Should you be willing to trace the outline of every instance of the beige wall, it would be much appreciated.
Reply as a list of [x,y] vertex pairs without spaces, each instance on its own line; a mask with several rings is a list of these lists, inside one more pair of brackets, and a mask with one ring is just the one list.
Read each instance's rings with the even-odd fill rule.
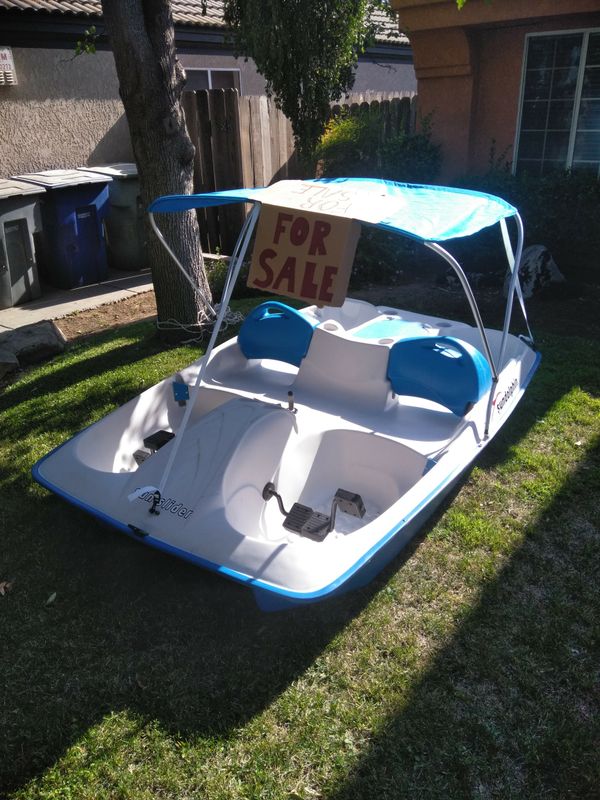
[[0,178],[20,173],[45,169],[98,164],[108,161],[130,161],[132,157],[124,111],[118,93],[118,87],[112,54],[108,52],[80,56],[73,60],[73,51],[48,49],[12,48],[18,82],[17,86],[0,86]]
[[[126,119],[120,98],[114,60],[111,51],[100,51],[93,55],[84,55],[74,58],[74,50],[12,47],[18,86],[0,86],[0,178],[27,172],[133,160]],[[264,94],[265,83],[251,60],[236,59],[229,53],[199,53],[180,52],[179,57],[183,67],[240,69],[242,94]],[[413,65],[364,62],[359,65],[356,81],[357,90],[415,89]]]

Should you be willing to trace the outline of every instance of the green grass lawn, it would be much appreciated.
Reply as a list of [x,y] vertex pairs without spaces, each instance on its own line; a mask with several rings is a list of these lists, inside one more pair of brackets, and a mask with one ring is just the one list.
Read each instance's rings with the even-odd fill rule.
[[519,409],[444,510],[378,580],[364,590],[318,606],[272,615],[259,613],[246,589],[129,541],[32,483],[30,466],[52,447],[196,357],[193,347],[162,350],[147,322],[89,339],[48,364],[30,370],[0,395],[0,580],[14,583],[0,598],[0,796],[23,798],[168,798],[330,800],[374,798],[600,798],[600,374],[597,342],[541,333],[542,365]]

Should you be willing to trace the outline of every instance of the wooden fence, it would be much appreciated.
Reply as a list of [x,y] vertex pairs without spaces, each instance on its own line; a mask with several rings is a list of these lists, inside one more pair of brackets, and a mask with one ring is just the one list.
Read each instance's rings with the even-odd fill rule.
[[366,92],[362,93],[352,94],[341,103],[332,104],[331,111],[332,117],[336,117],[344,113],[354,114],[365,113],[380,117],[381,135],[383,140],[402,133],[408,134],[414,132],[416,128],[417,97],[415,93]]
[[[195,168],[195,192],[206,192],[235,188],[267,185],[276,180],[300,177],[299,168],[290,121],[276,107],[274,102],[265,96],[241,96],[233,89],[190,92],[184,94],[184,107],[189,133],[196,147]],[[348,96],[343,103],[332,104],[332,117],[341,114],[343,110],[352,114],[363,112],[379,115],[383,139],[401,132],[414,131],[416,115],[416,95],[371,92]],[[199,211],[199,218],[203,251],[210,252],[232,253],[245,213],[244,206],[233,205]]]

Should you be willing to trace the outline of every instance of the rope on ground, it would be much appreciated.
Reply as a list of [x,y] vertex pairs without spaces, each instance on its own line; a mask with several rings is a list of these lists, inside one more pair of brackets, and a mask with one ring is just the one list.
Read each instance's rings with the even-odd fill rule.
[[[214,305],[215,315],[206,312],[204,308],[200,312],[198,323],[182,323],[174,319],[156,322],[157,330],[180,331],[186,333],[195,334],[188,339],[182,340],[181,344],[185,344],[200,343],[204,336],[204,332],[213,325],[221,307],[219,303]],[[221,327],[221,331],[225,330],[230,326],[240,324],[244,319],[244,315],[228,307]]]

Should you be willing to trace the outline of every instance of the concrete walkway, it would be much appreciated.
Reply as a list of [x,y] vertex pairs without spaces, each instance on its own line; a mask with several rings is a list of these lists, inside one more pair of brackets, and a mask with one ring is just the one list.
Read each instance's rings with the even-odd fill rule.
[[38,300],[22,305],[0,310],[0,333],[45,320],[54,320],[81,311],[91,309],[104,304],[110,303],[152,290],[153,284],[149,271],[135,272],[122,272],[111,270],[109,276],[109,280],[102,283],[69,290],[48,289]]

